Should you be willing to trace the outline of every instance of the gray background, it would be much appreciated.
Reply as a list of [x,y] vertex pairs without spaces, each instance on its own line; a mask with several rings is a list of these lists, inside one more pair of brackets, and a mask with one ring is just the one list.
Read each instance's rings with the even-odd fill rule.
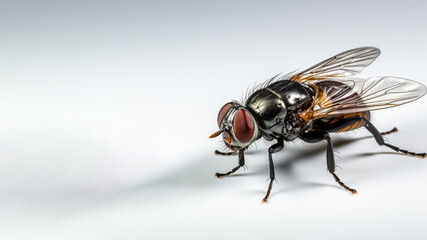
[[[227,171],[236,165],[238,158],[214,156],[213,151],[221,148],[220,142],[206,138],[217,129],[216,118],[219,108],[230,99],[239,100],[247,88],[280,72],[301,70],[342,51],[361,46],[377,46],[383,53],[360,77],[383,75],[399,76],[426,83],[427,2],[420,1],[141,1],[0,1],[0,239],[344,239],[424,239],[426,234],[427,202],[427,161],[408,157],[378,146],[365,130],[333,137],[337,147],[337,174],[346,183],[360,192],[354,196],[338,187],[326,169],[324,143],[314,146],[297,142],[288,144],[285,150],[275,156],[277,178],[269,204],[260,204],[268,184],[267,151],[268,144],[260,140],[247,156],[248,171],[240,170],[236,177],[217,179],[213,178],[215,171]],[[397,108],[376,112],[373,117],[374,124],[383,132],[397,126],[400,131],[387,137],[392,144],[415,151],[426,151],[427,97]]]

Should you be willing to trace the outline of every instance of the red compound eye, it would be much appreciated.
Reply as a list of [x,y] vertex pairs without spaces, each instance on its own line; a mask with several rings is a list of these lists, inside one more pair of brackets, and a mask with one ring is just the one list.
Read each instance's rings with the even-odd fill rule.
[[220,109],[218,116],[218,126],[221,127],[221,123],[223,120],[225,116],[229,111],[232,107],[233,105],[231,102],[226,104]]
[[254,120],[251,114],[245,110],[240,109],[242,110],[238,110],[235,116],[233,125],[234,131],[235,134],[238,140],[243,143],[249,142],[252,138],[254,134],[254,130],[255,126]]

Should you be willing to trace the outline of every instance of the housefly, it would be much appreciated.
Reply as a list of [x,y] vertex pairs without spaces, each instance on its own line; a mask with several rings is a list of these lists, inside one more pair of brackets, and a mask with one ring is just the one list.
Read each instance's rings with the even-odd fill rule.
[[383,135],[397,130],[381,133],[377,129],[370,121],[370,111],[384,109],[408,103],[422,97],[426,92],[426,87],[418,82],[398,77],[382,76],[363,79],[353,77],[374,61],[380,55],[380,49],[372,47],[363,47],[346,51],[319,63],[301,72],[286,74],[279,74],[256,87],[243,103],[233,102],[228,102],[220,109],[217,119],[219,130],[209,137],[213,138],[222,135],[224,143],[232,151],[228,152],[215,151],[216,154],[225,155],[238,154],[238,165],[230,171],[225,173],[216,173],[216,177],[221,178],[231,174],[245,165],[244,151],[255,141],[261,138],[271,141],[276,140],[268,149],[268,156],[270,176],[269,185],[263,201],[267,203],[275,177],[275,173],[272,154],[282,150],[285,142],[292,141],[298,138],[307,143],[314,143],[326,140],[327,144],[326,157],[328,170],[340,186],[354,194],[356,190],[343,183],[335,173],[335,163],[333,147],[330,134],[350,131],[364,126],[374,137],[378,144],[408,155],[424,158],[427,153],[416,153],[405,150],[385,142]]

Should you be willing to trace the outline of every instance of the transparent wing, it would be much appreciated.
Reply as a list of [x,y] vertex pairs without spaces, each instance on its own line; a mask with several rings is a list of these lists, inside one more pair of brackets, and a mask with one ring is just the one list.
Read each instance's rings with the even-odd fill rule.
[[321,62],[301,72],[294,75],[291,80],[299,82],[303,82],[310,81],[311,84],[317,81],[328,79],[334,79],[347,78],[359,73],[366,67],[372,63],[380,54],[380,50],[378,48],[370,47],[362,47],[360,48],[352,49],[339,54]]
[[317,94],[311,107],[299,115],[306,120],[311,120],[328,116],[368,111],[377,110],[393,107],[411,102],[423,96],[427,90],[423,84],[411,80],[395,77],[375,77],[367,79],[351,79],[335,81],[323,81],[312,85],[317,89]]

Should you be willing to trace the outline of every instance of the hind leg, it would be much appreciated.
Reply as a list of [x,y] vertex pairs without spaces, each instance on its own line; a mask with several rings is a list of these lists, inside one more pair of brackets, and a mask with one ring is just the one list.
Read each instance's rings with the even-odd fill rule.
[[387,135],[398,131],[398,130],[395,126],[394,128],[390,130],[385,132],[382,132],[379,134],[383,135]]
[[353,116],[355,117],[350,117],[329,125],[328,132],[333,132],[338,131],[344,128],[360,122],[362,122],[364,127],[373,135],[377,143],[381,146],[386,146],[398,152],[404,153],[404,154],[417,157],[424,158],[426,157],[426,153],[417,153],[408,151],[387,143],[386,144],[382,135],[391,134],[389,133],[396,132],[398,128],[394,128],[391,130],[386,132],[380,133],[372,123],[367,119],[361,116]]
[[[404,153],[404,154],[417,157],[424,158],[426,157],[426,153],[419,153],[411,152],[407,150],[401,149],[400,148],[390,144],[384,142],[384,139],[382,135],[372,124],[368,119],[361,117],[361,121],[364,121],[364,125],[373,135],[378,144],[382,146],[383,145],[388,147],[398,152]],[[390,132],[386,132],[385,134],[386,134]]]

